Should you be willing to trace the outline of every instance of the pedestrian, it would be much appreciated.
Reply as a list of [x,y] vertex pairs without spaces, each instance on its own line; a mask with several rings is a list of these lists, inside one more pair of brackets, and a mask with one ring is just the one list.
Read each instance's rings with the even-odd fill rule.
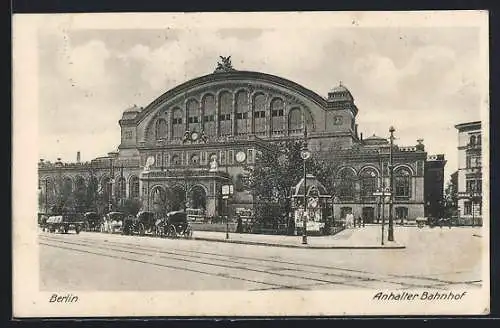
[[357,219],[358,223],[358,227],[361,227],[361,220],[362,222],[361,216],[358,216],[358,221]]
[[361,219],[362,221],[362,226],[365,227],[365,225],[366,217],[364,216],[363,215]]
[[240,215],[238,215],[237,221],[237,225],[236,232],[238,233],[242,233],[243,228],[242,225],[242,219]]

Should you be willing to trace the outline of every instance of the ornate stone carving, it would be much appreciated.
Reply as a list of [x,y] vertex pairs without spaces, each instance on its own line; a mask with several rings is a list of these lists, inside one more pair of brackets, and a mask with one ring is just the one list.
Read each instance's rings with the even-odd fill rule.
[[221,61],[217,63],[217,66],[214,72],[214,73],[225,72],[233,71],[235,70],[232,65],[231,60],[231,56],[226,57],[222,56],[219,56],[221,60]]

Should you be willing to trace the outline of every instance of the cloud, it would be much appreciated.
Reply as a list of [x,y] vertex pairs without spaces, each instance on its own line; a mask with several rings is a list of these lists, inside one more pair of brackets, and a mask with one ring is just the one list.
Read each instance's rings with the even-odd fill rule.
[[113,82],[113,77],[108,75],[106,69],[106,60],[110,58],[111,54],[104,43],[98,40],[91,40],[87,44],[70,49],[66,61],[61,61],[60,68],[63,75],[76,86],[86,89],[92,89],[104,87]]
[[354,63],[353,72],[363,77],[362,81],[365,88],[371,90],[371,92],[374,96],[383,95],[393,95],[398,93],[398,83],[402,73],[395,67],[394,63],[390,58],[374,54],[370,54],[366,56],[358,59]]
[[[67,151],[71,159],[77,148],[96,156],[114,148],[119,139],[119,127],[117,123],[123,109],[134,103],[143,107],[166,91],[187,80],[213,72],[220,55],[231,55],[235,69],[260,71],[288,78],[326,96],[329,89],[341,80],[352,92],[360,111],[358,115],[359,130],[369,134],[385,135],[390,124],[397,126],[399,141],[404,145],[413,145],[418,137],[423,137],[429,152],[445,152],[450,161],[447,167],[456,166],[456,132],[452,124],[479,118],[479,90],[483,78],[477,48],[456,40],[459,33],[442,33],[436,28],[433,35],[426,35],[424,42],[412,42],[411,38],[401,39],[400,35],[417,35],[430,32],[413,30],[409,32],[391,29],[323,29],[319,28],[241,29],[224,30],[208,29],[175,30],[175,38],[165,38],[162,31],[144,31],[134,30],[132,34],[101,31],[89,33],[78,31],[78,37],[72,38],[73,33],[61,26],[53,27],[51,33],[40,33],[40,109],[41,153],[47,158],[56,152]],[[93,152],[92,144],[83,144],[79,141],[82,135],[97,146]],[[60,141],[54,147],[54,139],[64,135],[64,147]]]

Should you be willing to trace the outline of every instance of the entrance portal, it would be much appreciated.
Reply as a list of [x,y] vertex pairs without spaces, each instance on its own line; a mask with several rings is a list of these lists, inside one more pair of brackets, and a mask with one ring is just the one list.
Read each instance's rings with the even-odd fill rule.
[[170,191],[168,195],[168,200],[167,200],[170,210],[170,211],[174,211],[183,210],[185,207],[185,192],[183,188],[179,186],[174,186]]
[[204,211],[206,208],[206,193],[203,187],[199,186],[195,186],[191,189],[189,197],[189,207],[193,209],[200,209]]

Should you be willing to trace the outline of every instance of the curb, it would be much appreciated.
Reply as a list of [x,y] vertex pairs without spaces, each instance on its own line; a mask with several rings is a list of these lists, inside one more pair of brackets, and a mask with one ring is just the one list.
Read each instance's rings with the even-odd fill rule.
[[298,245],[294,245],[271,243],[263,242],[241,241],[236,240],[216,239],[201,237],[193,237],[192,240],[196,240],[213,242],[228,243],[241,244],[259,246],[279,247],[290,248],[313,249],[404,249],[407,247],[403,245],[387,246],[314,246],[306,245],[308,246]]

